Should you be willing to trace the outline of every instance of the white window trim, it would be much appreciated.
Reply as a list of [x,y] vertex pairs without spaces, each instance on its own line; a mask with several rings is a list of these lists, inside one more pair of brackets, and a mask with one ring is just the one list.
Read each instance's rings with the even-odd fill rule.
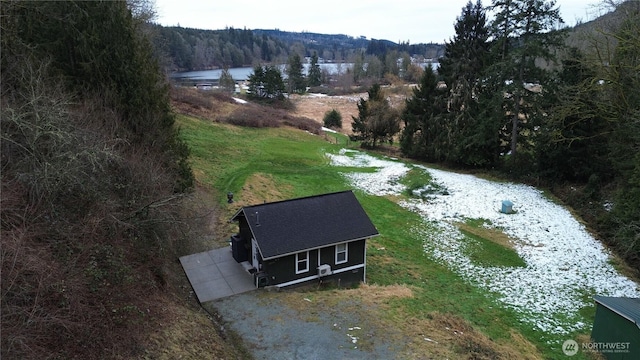
[[[309,251],[304,252],[296,253],[295,260],[295,268],[296,274],[299,274],[304,273],[309,271]],[[303,270],[299,270],[299,266],[298,266],[300,262],[305,262],[307,267]],[[304,253],[305,255],[306,253],[306,259],[301,260],[299,259],[299,255]]]
[[[341,244],[336,244],[335,247],[335,263],[336,265],[339,264],[347,263],[348,261],[348,243],[343,243]],[[339,261],[338,258],[338,254],[341,254],[339,253],[344,253],[344,260]],[[344,251],[340,251],[339,252],[338,247],[342,245],[344,245]]]

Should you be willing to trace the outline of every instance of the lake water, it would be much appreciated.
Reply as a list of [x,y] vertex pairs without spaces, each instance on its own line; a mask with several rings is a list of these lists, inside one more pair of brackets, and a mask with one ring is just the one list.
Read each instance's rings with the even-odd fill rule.
[[[219,80],[223,69],[216,69],[214,70],[191,71],[187,72],[178,72],[170,74],[170,77],[177,80],[211,81],[215,81]],[[352,67],[353,63],[344,63],[340,64],[336,63],[322,63],[324,64],[319,64],[321,69],[329,72],[329,74],[336,74],[344,72],[348,68]],[[238,81],[247,80],[253,72],[254,67],[242,67],[238,68],[230,68],[229,72],[234,80]],[[303,71],[306,75],[311,64],[303,64],[304,68]],[[279,68],[284,74],[285,65],[280,65]]]
[[[219,80],[223,69],[216,69],[214,70],[191,71],[187,72],[177,72],[170,74],[171,78],[178,81],[198,81],[205,82],[210,81],[214,82]],[[343,73],[353,66],[353,63],[321,63],[320,65],[321,70],[325,70],[330,74],[339,74]],[[247,80],[253,72],[253,67],[242,67],[238,68],[230,68],[229,72],[235,81],[240,81]],[[303,64],[304,68],[302,72],[306,75],[311,64]],[[280,70],[284,73],[286,65],[279,65]],[[431,63],[435,70],[440,65],[437,63]]]

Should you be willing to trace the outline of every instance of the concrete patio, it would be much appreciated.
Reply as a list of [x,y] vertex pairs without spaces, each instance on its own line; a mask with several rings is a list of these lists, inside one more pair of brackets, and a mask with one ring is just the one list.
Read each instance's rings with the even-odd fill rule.
[[179,259],[184,270],[200,303],[222,298],[256,289],[253,280],[253,276],[239,263],[233,259],[231,249],[227,247],[216,249],[205,252],[184,256]]

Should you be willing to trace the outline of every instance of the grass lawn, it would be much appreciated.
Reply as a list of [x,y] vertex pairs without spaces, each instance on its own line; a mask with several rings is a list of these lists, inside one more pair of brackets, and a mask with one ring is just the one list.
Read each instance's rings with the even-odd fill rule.
[[[555,359],[566,358],[558,344],[567,339],[583,338],[589,334],[573,334],[565,339],[549,337],[521,323],[514,311],[501,306],[495,295],[470,284],[445,266],[430,259],[423,250],[423,239],[410,230],[417,226],[430,231],[438,231],[424,222],[420,216],[397,205],[397,199],[372,196],[356,191],[356,195],[382,235],[370,240],[367,252],[367,285],[386,286],[404,285],[411,289],[412,296],[389,297],[375,315],[380,324],[397,329],[406,339],[406,358],[439,357],[444,356],[456,358],[536,358]],[[286,128],[241,128],[180,116],[178,120],[184,138],[192,149],[191,161],[198,182],[212,191],[219,199],[222,220],[226,220],[241,206],[263,201],[277,200],[344,190],[350,187],[340,172],[367,170],[332,167],[324,154],[338,152],[345,144],[335,145],[335,135],[331,134],[331,143],[321,136]],[[499,231],[493,233],[482,230],[482,219],[470,220],[463,224],[456,224],[469,239],[471,256],[477,263],[495,266],[526,266]],[[418,172],[411,172],[403,181],[411,190],[430,180]],[[221,225],[220,236],[228,236],[234,229]],[[234,193],[235,204],[226,204],[226,195],[229,191]],[[585,355],[579,353],[572,359],[583,359]],[[332,291],[331,297],[340,296],[340,292]],[[406,193],[402,196],[430,196]],[[422,338],[429,338],[437,342],[426,341]]]

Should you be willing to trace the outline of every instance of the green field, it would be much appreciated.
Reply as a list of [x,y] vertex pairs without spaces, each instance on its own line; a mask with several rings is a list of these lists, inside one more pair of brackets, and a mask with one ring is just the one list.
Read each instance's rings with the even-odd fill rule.
[[[369,242],[367,253],[367,283],[382,286],[401,284],[408,286],[413,290],[413,296],[390,299],[387,307],[381,308],[379,316],[381,322],[388,324],[413,322],[430,326],[444,314],[471,327],[476,335],[451,343],[452,352],[465,357],[493,358],[501,354],[505,357],[559,359],[566,358],[559,347],[565,339],[588,339],[588,334],[574,334],[555,337],[532,329],[518,319],[521,315],[500,305],[495,295],[470,284],[445,266],[429,258],[423,250],[424,237],[419,237],[411,229],[419,227],[428,231],[439,231],[422,220],[420,216],[399,206],[393,198],[370,196],[360,191],[354,192],[382,235]],[[332,144],[320,136],[286,128],[254,129],[229,126],[179,115],[178,119],[183,136],[192,149],[192,166],[199,183],[211,189],[217,196],[221,207],[225,206],[226,193],[233,192],[239,202],[253,197],[245,183],[258,173],[270,178],[267,186],[277,193],[290,198],[350,189],[342,174],[346,171],[367,171],[360,168],[331,167],[325,154],[338,152],[344,145]],[[468,252],[475,263],[496,266],[527,266],[509,246],[499,231],[481,232],[474,230],[480,227],[482,219],[472,219],[458,226],[469,240]],[[426,174],[412,171],[402,181],[410,190],[429,181]],[[572,359],[582,359],[586,356],[580,353]],[[415,195],[406,192],[406,197]]]

